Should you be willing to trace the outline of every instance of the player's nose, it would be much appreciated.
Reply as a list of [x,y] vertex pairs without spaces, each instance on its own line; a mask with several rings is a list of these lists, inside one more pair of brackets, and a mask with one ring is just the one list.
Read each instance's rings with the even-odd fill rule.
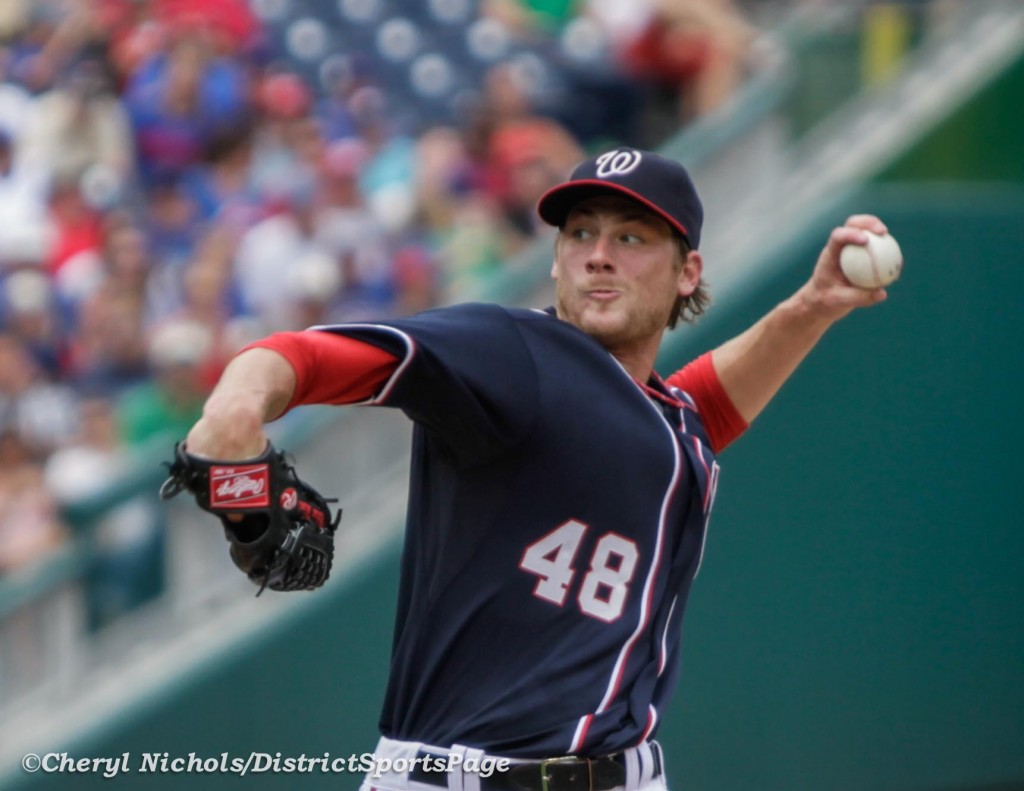
[[614,267],[610,249],[611,245],[611,240],[606,234],[601,234],[596,239],[594,243],[588,252],[586,264],[588,272],[592,273],[602,271],[611,271]]

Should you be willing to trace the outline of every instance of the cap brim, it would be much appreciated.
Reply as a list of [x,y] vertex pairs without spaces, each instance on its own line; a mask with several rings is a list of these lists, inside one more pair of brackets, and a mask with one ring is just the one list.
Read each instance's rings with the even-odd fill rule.
[[576,205],[582,201],[600,194],[612,194],[625,196],[638,202],[663,219],[673,228],[689,239],[689,233],[685,227],[674,218],[655,204],[632,190],[617,184],[595,179],[569,182],[551,188],[540,198],[537,208],[538,214],[545,223],[559,228],[563,227],[570,211]]

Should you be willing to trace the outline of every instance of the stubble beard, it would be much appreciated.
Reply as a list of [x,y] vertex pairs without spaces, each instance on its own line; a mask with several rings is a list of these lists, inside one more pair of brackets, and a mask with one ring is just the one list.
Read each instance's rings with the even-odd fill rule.
[[586,298],[581,298],[575,302],[566,298],[560,283],[556,293],[556,308],[558,316],[577,327],[592,337],[611,352],[629,347],[637,342],[646,342],[653,336],[659,337],[667,325],[668,313],[650,305],[635,306],[623,312],[614,311],[614,317],[608,317],[589,306]]

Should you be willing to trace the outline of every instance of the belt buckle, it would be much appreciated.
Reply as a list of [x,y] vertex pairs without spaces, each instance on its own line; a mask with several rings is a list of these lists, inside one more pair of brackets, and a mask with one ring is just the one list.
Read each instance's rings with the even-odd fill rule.
[[541,785],[541,791],[552,791],[549,787],[549,783],[551,776],[548,769],[549,765],[566,764],[585,764],[588,772],[588,789],[593,787],[591,762],[589,758],[580,758],[572,756],[565,756],[543,759],[540,761]]
[[[541,760],[541,791],[595,791],[595,780],[594,769],[598,764],[596,758],[582,758],[576,755],[567,755],[554,758],[545,758]],[[556,773],[551,771],[555,767],[565,767],[565,772]],[[556,775],[563,776],[557,778],[558,783],[552,783]],[[611,788],[619,784],[615,783],[604,787]],[[585,768],[587,772],[586,778],[582,774]]]

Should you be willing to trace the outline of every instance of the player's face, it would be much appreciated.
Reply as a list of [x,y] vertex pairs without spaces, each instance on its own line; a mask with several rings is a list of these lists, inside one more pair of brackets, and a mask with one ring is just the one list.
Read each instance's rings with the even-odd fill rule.
[[556,305],[559,316],[584,330],[615,354],[646,350],[658,344],[675,301],[681,295],[688,295],[697,287],[701,268],[699,254],[684,258],[667,223],[634,201],[616,196],[601,196],[581,202],[570,213],[558,239],[552,275],[556,281]]

